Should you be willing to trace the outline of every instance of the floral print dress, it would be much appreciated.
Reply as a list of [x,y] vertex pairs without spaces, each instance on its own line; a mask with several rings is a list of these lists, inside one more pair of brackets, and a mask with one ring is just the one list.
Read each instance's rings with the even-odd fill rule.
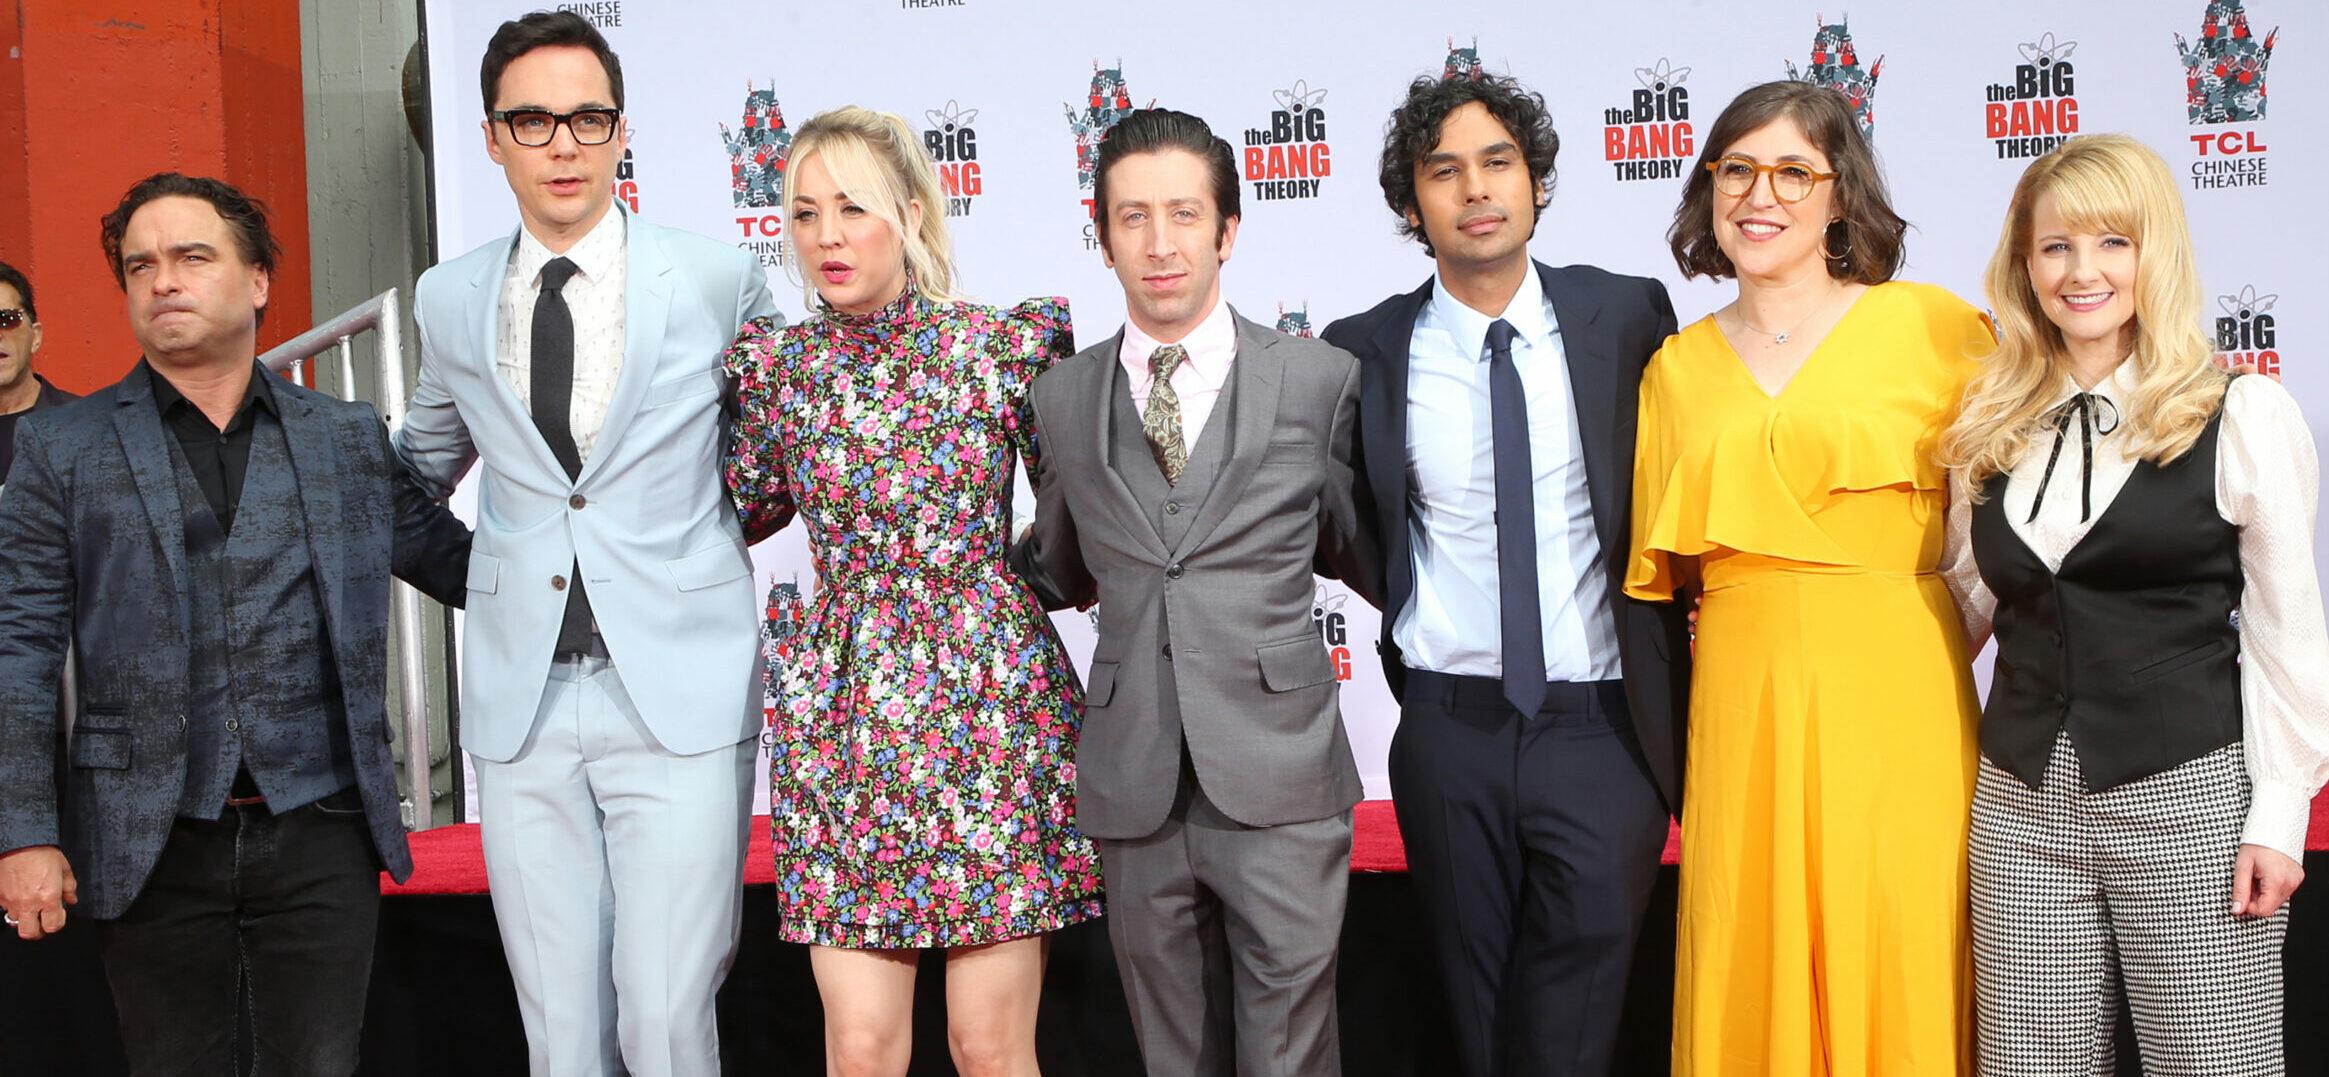
[[783,939],[852,949],[967,946],[1039,934],[1100,915],[1102,886],[1094,846],[1074,825],[1074,753],[1080,719],[1080,687],[1045,612],[1007,563],[1015,454],[1037,461],[1028,396],[1034,378],[1074,348],[1065,300],[1035,299],[1008,310],[926,300],[911,288],[896,304],[860,317],[828,311],[794,326],[773,328],[765,318],[748,323],[726,357],[739,411],[726,474],[748,536],[771,534],[798,512],[809,528],[819,587],[789,632],[770,632],[771,813]]

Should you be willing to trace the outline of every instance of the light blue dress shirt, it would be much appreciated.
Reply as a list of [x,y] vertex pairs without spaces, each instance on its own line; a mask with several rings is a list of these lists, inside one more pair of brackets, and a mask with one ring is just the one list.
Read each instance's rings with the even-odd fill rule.
[[1616,679],[1621,667],[1570,381],[1558,325],[1533,262],[1507,310],[1491,315],[1464,306],[1437,281],[1411,336],[1407,421],[1408,521],[1414,585],[1408,604],[1396,614],[1392,636],[1409,668],[1492,678],[1501,676],[1500,599],[1486,331],[1499,316],[1516,328],[1513,358],[1525,391],[1530,433],[1539,584],[1547,678],[1554,682]]

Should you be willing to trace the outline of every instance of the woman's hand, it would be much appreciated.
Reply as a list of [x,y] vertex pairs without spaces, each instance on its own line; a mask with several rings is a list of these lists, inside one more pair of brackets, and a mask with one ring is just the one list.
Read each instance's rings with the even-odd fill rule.
[[2232,888],[2232,911],[2237,916],[2264,917],[2272,915],[2301,885],[2305,873],[2301,864],[2282,853],[2260,845],[2242,844],[2238,851]]

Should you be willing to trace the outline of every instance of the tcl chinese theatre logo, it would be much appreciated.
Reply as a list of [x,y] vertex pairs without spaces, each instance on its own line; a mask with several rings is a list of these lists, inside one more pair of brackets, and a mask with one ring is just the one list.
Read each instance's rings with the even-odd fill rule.
[[[1120,60],[1116,68],[1101,68],[1096,59],[1085,106],[1063,105],[1074,138],[1079,189],[1089,193],[1095,188],[1097,153],[1100,143],[1108,131],[1134,109]],[[1096,250],[1099,245],[1096,233],[1091,224],[1095,211],[1094,199],[1088,195],[1081,202],[1087,212],[1083,235],[1086,250]]]
[[773,85],[758,89],[748,82],[738,130],[721,123],[719,129],[731,166],[732,196],[735,209],[756,211],[736,216],[742,239],[738,247],[753,253],[764,267],[780,265],[784,253],[783,216],[780,210],[784,172],[793,135],[787,128]]
[[2242,0],[2208,0],[2196,38],[2188,40],[2179,32],[2173,38],[2184,69],[2187,119],[2193,126],[2211,128],[2189,135],[2194,153],[2189,173],[2193,190],[2265,186],[2269,181],[2268,147],[2262,128],[2268,104],[2267,76],[2278,28],[2259,37],[2252,29]]
[[1880,56],[1871,64],[1863,65],[1846,21],[1828,25],[1820,15],[1808,66],[1799,70],[1792,61],[1786,63],[1787,77],[1835,90],[1846,98],[1864,135],[1874,136],[1874,94],[1884,59]]

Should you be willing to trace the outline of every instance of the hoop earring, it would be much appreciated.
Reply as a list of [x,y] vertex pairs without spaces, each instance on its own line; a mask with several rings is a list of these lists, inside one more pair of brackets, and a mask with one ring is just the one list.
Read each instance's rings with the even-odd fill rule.
[[1852,246],[1850,241],[1849,224],[1844,229],[1846,242],[1843,252],[1833,252],[1829,250],[1829,238],[1834,230],[1833,225],[1844,222],[1840,221],[1831,222],[1829,229],[1823,231],[1821,251],[1828,260],[1840,262],[1848,260],[1852,252]]

